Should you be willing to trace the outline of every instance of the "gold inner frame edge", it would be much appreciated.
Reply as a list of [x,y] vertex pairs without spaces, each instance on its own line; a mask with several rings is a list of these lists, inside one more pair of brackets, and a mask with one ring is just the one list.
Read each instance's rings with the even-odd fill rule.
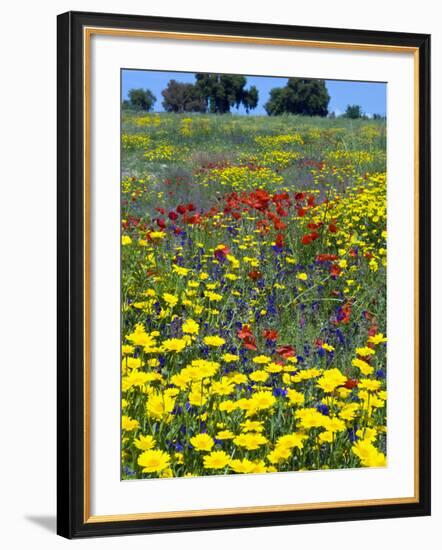
[[[419,502],[419,310],[419,237],[418,233],[419,223],[419,65],[419,49],[415,47],[375,44],[317,41],[210,34],[154,31],[85,26],[83,30],[83,52],[84,156],[83,160],[84,174],[84,342],[84,422],[83,430],[84,438],[84,497],[83,501],[84,523],[102,523],[120,521],[129,521],[256,513],[291,511],[382,505],[409,504]],[[90,433],[90,250],[90,82],[90,41],[93,34],[100,35],[168,39],[284,46],[400,53],[412,53],[414,65],[414,224],[415,228],[414,249],[414,448],[414,495],[409,497],[275,505],[141,513],[134,513],[96,516],[91,514]]]

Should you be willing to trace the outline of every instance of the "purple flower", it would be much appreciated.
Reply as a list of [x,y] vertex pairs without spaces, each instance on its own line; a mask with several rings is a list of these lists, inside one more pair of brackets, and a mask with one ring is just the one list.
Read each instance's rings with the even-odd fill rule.
[[320,404],[316,406],[316,409],[322,414],[326,416],[329,416],[329,408],[324,404]]

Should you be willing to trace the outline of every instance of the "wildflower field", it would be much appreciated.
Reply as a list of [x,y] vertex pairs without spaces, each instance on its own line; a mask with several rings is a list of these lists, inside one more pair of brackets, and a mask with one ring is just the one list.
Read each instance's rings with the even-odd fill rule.
[[238,474],[385,466],[386,453],[386,121],[274,116],[147,114],[122,111],[121,247],[122,365],[122,479]]

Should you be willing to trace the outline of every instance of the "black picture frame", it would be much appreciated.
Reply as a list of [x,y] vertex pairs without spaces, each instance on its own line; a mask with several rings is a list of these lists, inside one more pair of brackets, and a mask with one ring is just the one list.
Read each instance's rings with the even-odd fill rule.
[[[57,64],[58,198],[58,250],[57,273],[58,277],[57,388],[57,533],[67,538],[263,526],[430,515],[430,35],[416,34],[205,20],[181,19],[97,13],[69,12],[58,16]],[[419,444],[418,495],[416,502],[298,510],[151,519],[88,521],[85,515],[85,471],[84,404],[88,397],[84,382],[84,291],[85,256],[84,133],[84,44],[83,35],[85,27],[104,27],[187,33],[194,33],[338,43],[393,46],[414,48],[419,62],[418,83],[419,91],[418,160],[418,211],[419,215],[418,236],[419,250],[418,265],[419,283],[417,291],[419,300],[418,315],[419,346],[418,409]]]

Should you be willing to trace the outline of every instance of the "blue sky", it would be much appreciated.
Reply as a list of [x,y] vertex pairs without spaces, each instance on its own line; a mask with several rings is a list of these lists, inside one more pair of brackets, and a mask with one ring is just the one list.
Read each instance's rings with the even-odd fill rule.
[[[329,111],[334,111],[338,115],[344,112],[348,104],[356,104],[361,106],[363,111],[369,115],[376,113],[386,115],[386,83],[326,80],[326,85],[330,96]],[[186,73],[159,71],[133,70],[122,70],[122,93],[123,99],[127,99],[128,91],[132,88],[149,88],[157,98],[153,111],[163,111],[161,91],[166,87],[169,80],[174,79],[180,82],[194,83],[195,79],[193,73]],[[259,102],[257,108],[250,113],[254,115],[261,115],[266,113],[263,107],[268,99],[270,90],[275,87],[281,87],[286,84],[287,78],[247,76],[247,87],[254,85],[259,89]],[[233,113],[245,114],[244,108],[240,107],[237,112],[234,108]]]

